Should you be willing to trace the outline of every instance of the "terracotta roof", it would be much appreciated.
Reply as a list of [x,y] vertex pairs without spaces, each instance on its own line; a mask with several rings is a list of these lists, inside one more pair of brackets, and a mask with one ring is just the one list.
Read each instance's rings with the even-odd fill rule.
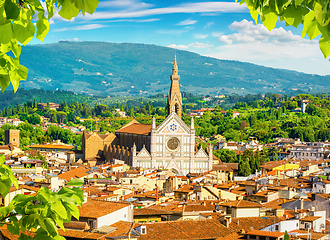
[[149,207],[152,209],[157,209],[165,211],[178,212],[205,212],[207,211],[212,212],[215,210],[215,206],[216,204],[220,205],[218,200],[214,200],[201,200],[197,201],[188,201],[184,202],[180,201],[172,201],[163,203]]
[[279,209],[283,208],[280,206],[284,203],[292,201],[295,201],[295,199],[288,200],[284,199],[279,199],[281,198],[277,199],[276,199],[272,201],[265,203],[263,205],[264,208]]
[[142,135],[150,135],[152,125],[146,124],[137,123],[133,123],[120,129],[115,132],[118,133],[128,133]]
[[225,237],[233,234],[233,231],[225,227],[220,223],[216,220],[209,220],[173,221],[153,223],[135,224],[136,227],[142,225],[146,226],[146,234],[140,235],[139,240],[150,240],[148,239],[157,240],[161,240],[165,239],[169,240],[174,239],[210,239],[214,239],[220,237]]
[[104,201],[92,200],[83,204],[82,207],[78,207],[79,209],[80,217],[97,218],[109,214],[125,207],[129,206],[129,204],[120,203],[116,202],[110,202]]
[[309,231],[310,235],[311,235],[311,239],[310,238],[307,234],[309,232],[306,230],[296,230],[290,233],[303,233],[306,235],[299,235],[299,238],[302,239],[307,239],[314,240],[325,239],[325,237],[328,235],[324,233],[313,232]]
[[158,209],[148,208],[144,208],[138,209],[139,208],[135,209],[134,210],[134,216],[138,216],[153,215],[163,215],[170,214],[173,212],[169,211],[166,211]]
[[255,230],[259,230],[266,227],[284,220],[284,218],[280,218],[275,216],[276,217],[272,216],[268,217],[246,217],[232,218],[231,222],[229,226],[230,228],[236,232],[241,232],[242,229],[246,232],[251,231],[251,228]]
[[84,230],[89,230],[89,224],[88,226],[87,222],[72,221],[68,223],[65,223],[63,224],[65,228],[70,228]]
[[244,208],[258,208],[262,207],[262,205],[258,203],[253,202],[244,200],[238,200],[234,201],[229,201],[225,203],[222,203],[219,205],[227,207]]
[[227,172],[239,171],[238,170],[238,163],[220,163],[222,164],[214,165],[212,166],[212,170],[221,170]]
[[250,235],[259,236],[270,237],[274,237],[278,238],[279,237],[284,236],[285,233],[283,232],[277,232],[265,231],[257,230],[253,230],[248,232],[245,234]]
[[10,149],[9,145],[0,145],[0,150],[9,150]]
[[86,172],[90,170],[91,169],[84,167],[86,166],[80,166],[80,167],[73,169],[64,173],[58,175],[58,176],[60,179],[64,179],[68,181],[72,179],[79,178],[81,178],[89,174]]
[[322,217],[320,216],[307,216],[298,220],[302,221],[311,222],[312,222]]
[[37,144],[28,146],[26,146],[32,149],[36,148],[53,149],[59,149],[70,150],[75,147],[71,145],[66,145],[52,144],[48,144],[42,145]]
[[[19,235],[15,235],[9,232],[9,230],[7,230],[7,226],[5,225],[4,225],[0,227],[0,230],[2,234],[5,238],[5,239],[16,240],[20,237],[21,233],[22,233],[24,232],[20,231]],[[28,236],[33,238],[35,235],[36,234],[30,231],[25,231],[24,234]]]
[[184,192],[188,193],[193,191],[193,186],[187,185],[183,185],[182,187],[176,190],[173,191],[176,192]]

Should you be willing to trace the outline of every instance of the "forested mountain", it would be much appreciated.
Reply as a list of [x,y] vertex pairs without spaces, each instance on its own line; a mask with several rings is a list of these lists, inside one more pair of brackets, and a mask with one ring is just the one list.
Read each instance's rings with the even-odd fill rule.
[[170,83],[170,77],[174,56],[176,54],[179,69],[181,89],[191,93],[208,94],[225,94],[236,93],[240,94],[274,92],[289,93],[293,91],[327,92],[330,88],[330,76],[311,75],[287,70],[264,67],[249,63],[216,59],[202,56],[191,52],[153,45],[126,43],[84,42],[58,42],[60,43],[27,46],[22,49],[21,63],[30,69],[27,81],[21,83],[21,87],[28,88],[40,88],[52,90],[67,90],[81,93],[99,95],[133,95],[142,94],[149,95],[168,92]]

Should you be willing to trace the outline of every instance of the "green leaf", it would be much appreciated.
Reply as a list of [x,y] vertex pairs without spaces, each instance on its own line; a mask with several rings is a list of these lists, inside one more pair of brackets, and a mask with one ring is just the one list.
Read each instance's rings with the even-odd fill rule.
[[45,220],[46,229],[45,229],[50,235],[54,237],[54,236],[58,235],[57,227],[56,226],[54,222],[51,218],[47,218],[43,219]]
[[[1,176],[0,179],[0,194],[5,197],[9,192],[12,185],[12,183],[10,179],[8,178],[10,177],[5,176]],[[1,80],[1,74],[0,76],[0,82]],[[0,83],[1,85],[1,81]]]
[[0,164],[4,164],[5,162],[5,157],[2,153],[0,156]]
[[18,235],[20,231],[19,224],[17,224],[17,220],[18,221],[16,217],[12,216],[11,218],[10,216],[10,224],[7,224],[7,228],[9,232],[10,231],[13,234]]
[[14,21],[13,26],[14,34],[14,38],[15,38],[21,43],[24,45],[31,41],[35,33],[35,28],[32,22],[31,23],[30,19],[24,27],[25,23],[21,21]]
[[43,40],[48,33],[49,29],[49,23],[47,19],[43,14],[44,13],[39,13],[38,18],[40,19],[38,19],[36,24],[37,28],[37,33],[36,37],[41,41],[43,41]]
[[55,195],[56,196],[52,196],[52,198],[50,200],[51,206],[51,210],[55,213],[59,215],[62,219],[66,219],[67,215],[67,211],[61,202],[60,198],[59,197]]
[[21,233],[19,239],[20,240],[35,240],[33,237],[26,235],[23,233]]
[[10,0],[6,0],[5,3],[5,11],[7,19],[15,19],[19,16],[20,12],[20,10],[17,4],[16,4]]
[[323,35],[322,35],[319,41],[319,45],[322,52],[325,58],[327,58],[330,54],[330,37],[326,37]]
[[72,18],[77,16],[79,12],[79,9],[77,8],[76,7],[74,3],[73,3],[69,0],[64,0],[60,10],[58,14],[62,17],[68,20],[71,20]]
[[10,80],[14,89],[14,92],[16,92],[19,86],[20,79],[19,75],[18,75],[16,70],[12,70],[10,71],[9,72]]
[[19,57],[21,53],[21,45],[18,44],[17,41],[16,42],[13,38],[11,41],[11,47],[13,54],[14,52],[15,57]]
[[74,187],[76,188],[71,189],[76,192],[76,196],[78,196],[79,197],[81,202],[79,205],[81,206],[82,201],[83,203],[84,201],[84,194],[82,189],[80,188],[78,188]]
[[18,67],[17,72],[18,75],[20,76],[21,80],[26,80],[26,79],[28,75],[28,69],[24,66],[20,64],[16,67]]
[[54,14],[55,10],[54,6],[54,2],[51,0],[46,0],[46,4],[48,15],[48,19],[52,18]]
[[295,0],[295,6],[301,5],[304,0]]
[[62,236],[58,235],[54,237],[54,240],[67,240]]
[[73,204],[67,203],[63,203],[66,208],[66,209],[70,211],[70,215],[71,213],[78,221],[79,219],[79,210],[77,206]]
[[307,35],[308,35],[310,39],[314,39],[315,38],[319,35],[320,35],[321,32],[320,31],[318,28],[317,21],[314,19],[309,25],[308,29],[307,30]]
[[3,93],[9,85],[10,84],[10,80],[9,75],[0,75],[0,86]]
[[317,2],[315,2],[314,9],[315,13],[315,17],[318,22],[318,23],[322,25],[323,23],[323,16],[322,18],[323,11],[322,6]]
[[84,184],[84,180],[76,178],[77,179],[72,179],[65,185],[74,186],[82,186]]
[[293,24],[295,20],[295,10],[293,6],[294,5],[291,5],[287,8],[286,8],[283,14],[284,20],[285,20],[287,24],[292,25],[293,25]]
[[5,207],[0,207],[0,218],[2,218],[9,215],[14,208],[14,207],[15,206],[9,205]]
[[44,187],[43,187],[39,189],[37,196],[37,198],[42,200],[44,202],[48,202],[50,198],[51,194],[51,192],[48,188]]
[[63,219],[56,214],[54,213],[51,214],[52,219],[54,219],[58,226],[64,231],[65,231],[65,229],[63,223]]
[[32,228],[37,228],[38,224],[39,220],[38,222],[39,215],[37,214],[30,214],[32,215],[27,215],[23,216],[21,220],[20,221],[21,225],[28,230],[30,230]]
[[268,9],[265,9],[262,14],[261,16],[261,20],[265,27],[270,31],[275,28],[277,20],[278,20],[278,16],[273,12]]
[[8,24],[1,25],[0,28],[0,44],[5,44],[9,42],[14,36],[11,23],[6,23]]
[[313,11],[311,11],[305,15],[304,18],[303,25],[304,23],[304,25],[301,35],[302,39],[306,34],[307,30],[308,30],[309,26],[315,17],[315,12]]
[[83,15],[85,14],[85,11],[90,14],[92,14],[94,12],[98,5],[99,1],[97,0],[75,0],[75,6],[82,11]]

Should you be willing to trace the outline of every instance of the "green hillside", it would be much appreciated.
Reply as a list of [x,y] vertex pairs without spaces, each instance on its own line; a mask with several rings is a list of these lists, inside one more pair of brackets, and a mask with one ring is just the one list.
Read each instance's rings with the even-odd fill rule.
[[260,92],[279,92],[288,93],[297,89],[307,92],[309,90],[326,92],[330,87],[330,76],[311,75],[287,70],[270,68],[244,62],[221,60],[202,56],[191,52],[153,45],[126,43],[84,42],[59,42],[61,43],[26,46],[22,50],[21,63],[30,69],[27,81],[21,83],[21,87],[27,88],[40,88],[52,90],[67,90],[82,94],[105,95],[135,95],[139,94],[150,95],[160,93],[167,93],[169,89],[171,71],[174,57],[176,55],[181,78],[180,82],[182,89],[192,93],[207,94],[220,94],[233,93],[244,94]]

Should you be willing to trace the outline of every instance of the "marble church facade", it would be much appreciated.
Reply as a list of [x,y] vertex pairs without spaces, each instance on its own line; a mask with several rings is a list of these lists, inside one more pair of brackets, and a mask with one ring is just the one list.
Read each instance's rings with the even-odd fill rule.
[[[160,168],[172,170],[175,173],[187,175],[190,172],[203,172],[211,170],[213,157],[211,145],[209,148],[208,154],[201,148],[196,152],[195,139],[195,131],[193,117],[188,127],[181,118],[182,110],[182,100],[179,85],[178,65],[175,58],[172,71],[171,80],[171,86],[168,98],[168,115],[164,121],[158,126],[156,126],[156,121],[153,117],[152,125],[148,127],[144,124],[140,124],[136,122],[134,128],[131,123],[117,131],[116,134],[123,144],[125,142],[133,143],[132,152],[132,160],[130,164],[135,167],[150,168]],[[140,138],[143,141],[132,141],[134,137],[136,140],[140,134],[144,136]]]
[[[179,175],[185,175],[189,173],[204,172],[208,171],[212,169],[213,154],[211,144],[208,148],[208,154],[202,148],[196,150],[194,119],[192,118],[189,126],[181,119],[182,113],[182,100],[179,85],[180,76],[178,74],[178,66],[175,58],[172,70],[170,91],[168,97],[167,108],[168,116],[160,125],[156,126],[156,119],[153,117],[152,125],[142,124],[135,120],[131,121],[113,134],[110,134],[98,137],[96,133],[93,135],[84,133],[83,138],[83,146],[84,156],[86,157],[102,151],[106,160],[110,160],[114,158],[124,160],[128,164],[134,167],[168,169]],[[93,151],[88,151],[89,147],[96,146],[92,139],[98,140],[100,148]]]

